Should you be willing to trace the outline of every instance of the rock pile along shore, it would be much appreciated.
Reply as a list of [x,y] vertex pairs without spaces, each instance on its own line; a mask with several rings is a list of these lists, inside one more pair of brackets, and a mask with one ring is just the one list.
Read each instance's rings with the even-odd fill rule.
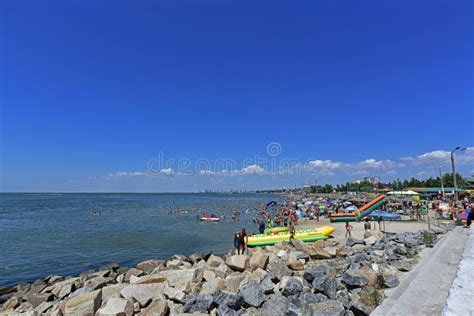
[[115,264],[110,264],[99,269],[85,272],[76,277],[51,276],[37,280],[31,284],[23,283],[8,287],[0,287],[0,315],[14,315],[22,313],[29,315],[94,315],[101,316],[207,314],[226,315],[369,315],[384,299],[384,289],[396,287],[399,283],[398,277],[401,271],[409,271],[417,262],[417,254],[425,247],[432,247],[436,242],[441,231],[421,231],[416,233],[376,234],[362,240],[350,238],[343,243],[335,239],[306,244],[298,241],[259,248],[250,248],[247,255],[234,255],[230,252],[224,256],[197,253],[190,256],[176,255],[168,260],[151,259],[140,263],[134,268],[125,268]]

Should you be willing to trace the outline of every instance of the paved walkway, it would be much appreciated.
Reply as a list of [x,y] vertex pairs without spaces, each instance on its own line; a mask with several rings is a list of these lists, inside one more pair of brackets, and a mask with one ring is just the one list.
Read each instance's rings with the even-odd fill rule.
[[457,270],[468,236],[468,230],[461,227],[457,227],[443,237],[431,251],[429,255],[420,260],[416,267],[411,271],[402,279],[400,284],[383,302],[371,315],[379,316],[396,315],[440,315],[441,313]]
[[474,274],[474,225],[472,225],[469,232],[469,238],[455,278],[451,287],[447,301],[443,311],[443,316],[474,315],[474,282],[473,278]]

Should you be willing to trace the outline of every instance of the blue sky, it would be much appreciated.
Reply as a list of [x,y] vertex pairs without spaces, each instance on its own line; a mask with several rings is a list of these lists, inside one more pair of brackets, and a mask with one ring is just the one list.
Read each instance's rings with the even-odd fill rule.
[[[339,1],[262,3],[129,1],[19,1],[0,2],[0,84],[1,123],[0,162],[0,191],[194,191],[208,188],[217,189],[293,187],[304,182],[333,183],[356,180],[366,175],[376,175],[387,181],[397,178],[436,176],[436,167],[450,163],[448,151],[459,145],[469,148],[458,156],[459,171],[466,175],[474,171],[473,86],[473,6],[471,1]],[[275,142],[278,150],[275,156],[268,155],[267,146]]]

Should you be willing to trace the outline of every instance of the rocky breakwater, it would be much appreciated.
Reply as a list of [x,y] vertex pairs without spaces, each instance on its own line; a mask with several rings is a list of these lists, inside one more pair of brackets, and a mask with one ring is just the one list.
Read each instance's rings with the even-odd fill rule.
[[207,314],[226,315],[368,315],[384,298],[384,289],[398,286],[398,273],[409,270],[417,263],[417,255],[423,247],[434,245],[438,236],[432,231],[415,233],[379,234],[360,240],[351,238],[343,242],[333,239],[306,244],[297,241],[292,244],[282,243],[267,247],[250,249],[247,255],[234,255],[230,253],[224,256],[197,253],[190,256],[176,255],[168,260],[151,259],[138,264],[135,268],[125,268],[113,263],[97,270],[84,272],[78,277],[51,276],[36,281],[31,284],[22,283],[15,286],[0,288],[1,315],[13,315],[25,313],[29,315],[94,315],[101,316]]

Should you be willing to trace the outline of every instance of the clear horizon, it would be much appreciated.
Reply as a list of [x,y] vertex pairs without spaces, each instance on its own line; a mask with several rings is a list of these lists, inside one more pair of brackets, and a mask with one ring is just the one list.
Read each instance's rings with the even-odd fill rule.
[[467,149],[455,154],[456,171],[466,177],[474,173],[473,53],[472,1],[440,1],[432,4],[422,0],[405,3],[390,1],[380,3],[351,1],[342,3],[318,4],[284,2],[276,4],[120,2],[68,3],[40,1],[3,1],[0,6],[2,36],[0,40],[0,132],[0,192],[177,193],[210,190],[252,190],[288,188],[310,183],[335,184],[377,176],[385,183],[396,179],[438,177],[440,165],[443,173],[451,173],[450,151],[459,146]]

